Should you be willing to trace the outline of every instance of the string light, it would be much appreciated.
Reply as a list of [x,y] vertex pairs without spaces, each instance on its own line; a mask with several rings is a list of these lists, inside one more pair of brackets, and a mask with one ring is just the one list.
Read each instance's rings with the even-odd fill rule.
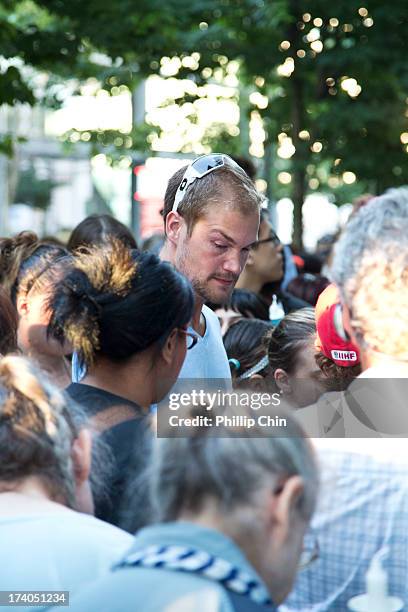
[[342,77],[341,82],[341,87],[350,97],[355,98],[361,93],[362,89],[360,85],[358,84],[356,79],[348,77]]
[[284,63],[278,66],[277,68],[277,72],[279,76],[288,77],[290,77],[293,72],[294,72],[295,68],[294,63],[294,59],[291,57],[287,57]]
[[317,141],[311,145],[311,148],[312,152],[316,153],[320,153],[322,150],[323,146],[321,142]]
[[283,138],[280,134],[278,138],[280,144],[277,150],[277,155],[283,159],[289,159],[295,154],[296,150],[295,146],[293,144],[292,139],[285,134]]
[[357,177],[356,177],[355,173],[348,171],[347,171],[343,173],[342,177],[345,184],[353,184],[356,180]]
[[285,40],[280,43],[279,48],[280,50],[285,51],[289,49],[291,45],[290,42],[291,41]]
[[312,42],[310,46],[316,53],[320,53],[323,49],[323,43],[319,40]]
[[286,185],[291,183],[292,177],[290,173],[286,172],[280,172],[277,177],[279,182]]

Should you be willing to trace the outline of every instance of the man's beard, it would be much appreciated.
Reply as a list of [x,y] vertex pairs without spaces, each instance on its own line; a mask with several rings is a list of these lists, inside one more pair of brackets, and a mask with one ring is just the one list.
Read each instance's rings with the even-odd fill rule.
[[[186,245],[181,252],[178,261],[176,261],[176,268],[189,279],[193,287],[195,294],[205,303],[211,303],[217,305],[222,305],[228,303],[229,300],[238,278],[237,276],[230,276],[226,277],[225,273],[214,274],[205,281],[200,280],[196,278],[192,278],[189,272],[189,268],[188,264],[189,260],[189,250]],[[232,281],[230,290],[226,293],[213,291],[208,286],[209,281],[215,277]]]
[[[195,292],[205,303],[210,303],[216,305],[223,305],[228,303],[236,283],[237,278],[234,278],[230,289],[227,293],[211,291],[212,290],[208,287],[208,283],[205,284],[197,279],[192,280],[192,285]],[[222,278],[221,275],[218,277]],[[209,280],[214,277],[211,277]]]

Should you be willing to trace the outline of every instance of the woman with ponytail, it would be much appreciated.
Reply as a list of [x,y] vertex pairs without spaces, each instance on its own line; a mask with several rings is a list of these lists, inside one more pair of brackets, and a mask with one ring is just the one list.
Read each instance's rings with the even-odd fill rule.
[[155,255],[130,250],[117,240],[102,247],[75,254],[72,267],[55,283],[50,305],[52,314],[49,330],[51,334],[61,334],[61,330],[77,354],[80,365],[86,367],[86,374],[80,383],[72,383],[67,389],[68,394],[83,406],[94,425],[112,449],[115,462],[115,472],[110,483],[110,503],[97,506],[96,515],[115,524],[122,524],[125,510],[121,508],[128,480],[138,474],[147,454],[150,435],[149,409],[151,405],[161,400],[175,383],[187,350],[196,340],[186,329],[193,310],[193,293],[189,281],[169,264],[161,262]]

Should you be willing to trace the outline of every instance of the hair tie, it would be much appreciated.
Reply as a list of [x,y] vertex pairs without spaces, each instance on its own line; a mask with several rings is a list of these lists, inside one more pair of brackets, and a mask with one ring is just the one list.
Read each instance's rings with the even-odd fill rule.
[[249,378],[254,374],[258,373],[262,370],[269,364],[269,360],[267,355],[266,355],[252,367],[248,370],[238,377],[238,380],[241,380]]
[[230,365],[234,367],[237,371],[239,370],[241,366],[240,361],[234,358],[229,358],[228,361]]

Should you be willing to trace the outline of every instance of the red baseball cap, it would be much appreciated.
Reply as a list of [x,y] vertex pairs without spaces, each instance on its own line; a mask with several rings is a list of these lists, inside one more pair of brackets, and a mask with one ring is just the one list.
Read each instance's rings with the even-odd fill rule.
[[350,341],[346,341],[341,338],[335,329],[334,318],[336,308],[340,302],[339,293],[335,285],[331,284],[321,293],[316,304],[315,315],[317,334],[316,332],[315,348],[339,366],[344,367],[350,367],[360,363],[360,357],[358,348]]

